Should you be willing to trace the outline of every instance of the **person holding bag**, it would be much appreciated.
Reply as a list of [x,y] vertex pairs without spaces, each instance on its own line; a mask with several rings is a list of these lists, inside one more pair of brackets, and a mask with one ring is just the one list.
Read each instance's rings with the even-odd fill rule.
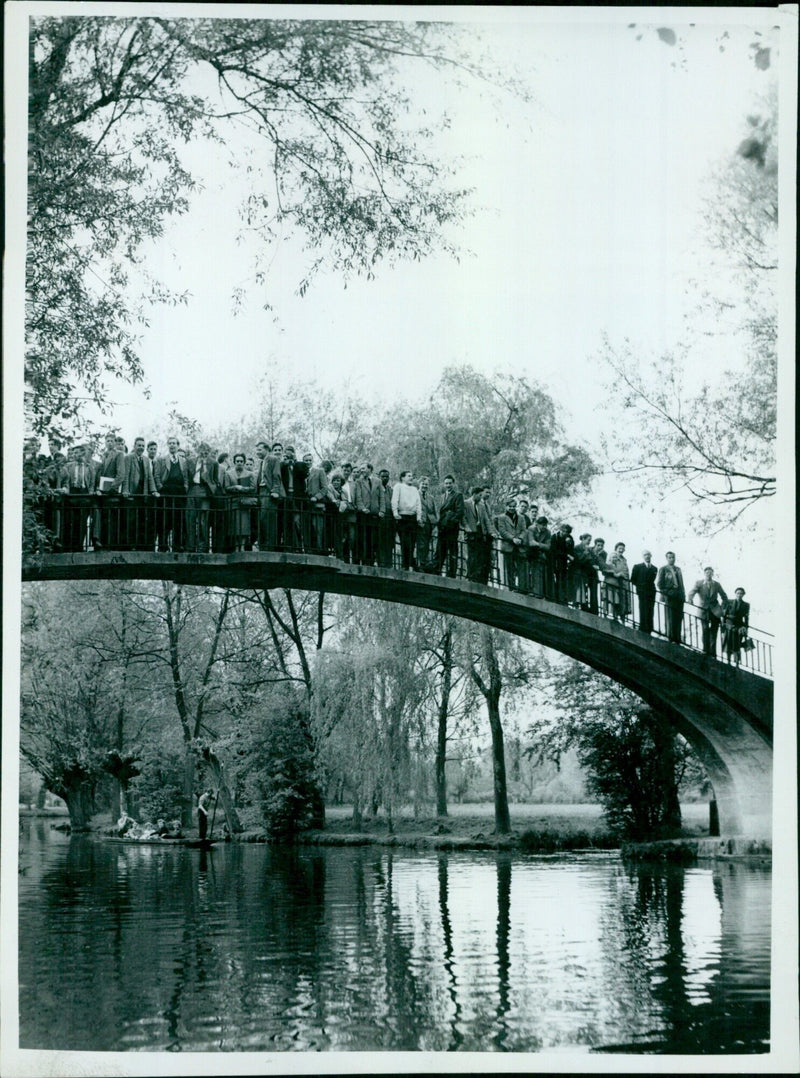
[[747,650],[748,639],[750,603],[744,601],[745,589],[738,587],[735,591],[735,598],[726,602],[723,609],[722,622],[722,649],[727,658],[728,663],[734,662],[738,667],[740,660],[740,652],[743,646]]

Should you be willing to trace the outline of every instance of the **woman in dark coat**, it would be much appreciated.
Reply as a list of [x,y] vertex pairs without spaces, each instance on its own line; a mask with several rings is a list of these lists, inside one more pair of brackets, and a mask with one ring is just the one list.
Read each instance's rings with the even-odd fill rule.
[[750,604],[744,601],[745,590],[740,587],[735,590],[735,598],[726,601],[723,608],[722,623],[722,649],[727,658],[729,664],[732,660],[737,666],[740,661],[740,650],[747,637],[749,626],[749,616]]

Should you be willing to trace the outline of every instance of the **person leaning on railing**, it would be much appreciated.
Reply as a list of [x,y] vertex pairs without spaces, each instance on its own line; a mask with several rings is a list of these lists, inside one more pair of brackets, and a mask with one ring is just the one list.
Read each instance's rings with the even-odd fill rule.
[[534,524],[526,529],[525,540],[528,554],[530,593],[541,598],[551,598],[552,588],[550,566],[550,546],[552,537],[548,525],[547,516],[538,516]]

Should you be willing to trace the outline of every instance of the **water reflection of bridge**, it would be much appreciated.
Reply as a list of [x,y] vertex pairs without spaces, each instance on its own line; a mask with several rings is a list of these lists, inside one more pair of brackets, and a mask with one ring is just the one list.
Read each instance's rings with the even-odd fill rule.
[[351,564],[329,556],[278,553],[180,554],[139,551],[101,551],[93,553],[42,555],[27,559],[23,567],[24,580],[141,579],[171,580],[182,584],[245,588],[286,587],[350,595],[412,605],[458,616],[500,628],[567,654],[623,684],[665,715],[696,749],[713,783],[724,834],[771,835],[772,725],[773,687],[771,680],[722,663],[694,651],[603,618],[539,598],[456,578]]

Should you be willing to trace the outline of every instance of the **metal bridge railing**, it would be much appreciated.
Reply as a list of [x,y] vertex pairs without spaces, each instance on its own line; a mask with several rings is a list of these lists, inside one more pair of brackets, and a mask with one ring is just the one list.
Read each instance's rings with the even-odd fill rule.
[[[233,494],[211,498],[51,494],[26,498],[24,554],[92,551],[98,549],[156,552],[227,553],[254,550],[313,554],[335,557],[349,563],[445,575],[558,602],[640,630],[649,610],[628,582],[616,585],[598,577],[595,581],[549,554],[520,548],[508,553],[496,539],[467,536],[462,532],[438,535],[436,525],[418,527],[415,522],[344,511],[332,504],[316,507],[306,498],[276,500]],[[751,646],[738,652],[739,665],[754,673],[773,678],[773,635],[751,627],[747,633]],[[685,604],[681,615],[680,644],[695,651],[704,651],[704,619],[698,608]],[[652,635],[669,638],[669,610],[658,596],[652,608]],[[717,631],[709,656],[724,662],[721,633]]]

